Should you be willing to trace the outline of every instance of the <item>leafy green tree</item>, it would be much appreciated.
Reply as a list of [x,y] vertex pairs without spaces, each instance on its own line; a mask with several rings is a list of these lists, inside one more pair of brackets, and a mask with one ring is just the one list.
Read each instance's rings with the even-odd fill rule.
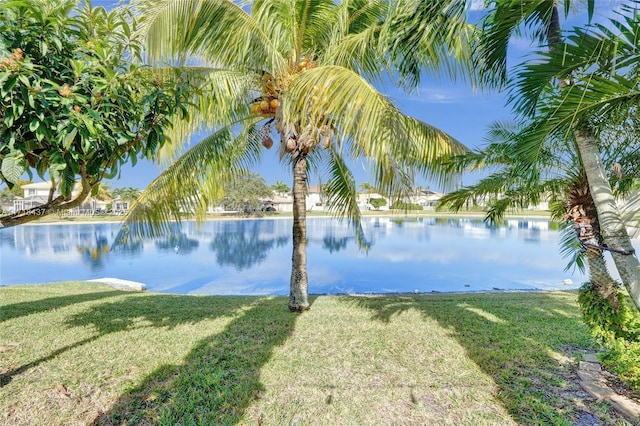
[[227,210],[234,210],[249,214],[261,211],[262,204],[262,200],[272,197],[272,192],[271,188],[267,186],[264,179],[257,174],[248,173],[237,176],[226,185],[224,198],[221,201]]
[[15,198],[15,194],[7,187],[4,187],[0,193],[0,201],[4,202],[13,200]]
[[377,210],[379,210],[379,208],[386,205],[387,203],[386,199],[382,198],[370,198],[369,200],[369,204],[370,204]]
[[[184,80],[178,86],[176,76],[168,72],[159,74],[132,62],[140,59],[141,42],[137,30],[137,23],[124,8],[108,12],[104,8],[78,7],[72,0],[0,0],[0,117],[0,181],[12,188],[26,171],[30,176],[35,172],[43,179],[50,181],[54,189],[46,204],[37,207],[40,214],[79,206],[98,186],[102,179],[117,176],[123,163],[130,161],[134,164],[139,157],[153,158],[166,139],[164,134],[170,125],[169,119],[176,113],[187,112],[182,107]],[[5,227],[24,223],[37,218],[30,209],[0,218],[0,225]],[[72,192],[77,181],[81,183],[81,190],[77,195]]]
[[445,71],[453,74],[463,69],[470,27],[465,21],[466,4],[454,0],[431,2],[409,0],[400,2],[360,0],[297,0],[238,2],[219,0],[186,1],[178,0],[133,0],[144,22],[149,58],[156,63],[198,63],[191,71],[202,77],[201,91],[189,120],[180,123],[172,140],[180,141],[197,129],[213,129],[213,133],[183,155],[148,187],[127,220],[127,227],[123,235],[157,235],[184,210],[193,211],[202,218],[210,201],[219,198],[224,192],[225,184],[245,166],[255,163],[277,137],[282,161],[290,166],[293,174],[293,251],[289,308],[293,311],[308,310],[306,258],[306,217],[305,194],[309,164],[329,172],[325,193],[331,210],[352,219],[358,241],[363,242],[354,178],[344,162],[347,157],[368,161],[375,173],[376,185],[390,194],[406,183],[414,167],[427,174],[432,173],[442,157],[465,149],[459,143],[443,132],[402,113],[372,85],[391,74],[405,87],[416,87],[425,69],[431,72]]

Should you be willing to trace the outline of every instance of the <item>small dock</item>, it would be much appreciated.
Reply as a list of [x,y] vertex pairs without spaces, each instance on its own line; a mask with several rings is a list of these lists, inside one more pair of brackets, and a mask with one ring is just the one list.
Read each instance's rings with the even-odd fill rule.
[[147,286],[143,283],[115,278],[101,278],[97,279],[89,280],[86,282],[91,282],[102,283],[108,285],[117,289],[129,291],[145,291]]

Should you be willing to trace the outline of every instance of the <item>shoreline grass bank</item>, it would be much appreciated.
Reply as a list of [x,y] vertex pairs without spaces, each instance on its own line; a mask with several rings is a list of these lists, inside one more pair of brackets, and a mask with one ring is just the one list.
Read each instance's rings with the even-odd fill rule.
[[604,424],[625,424],[609,406],[589,398],[575,383],[575,368],[582,352],[594,348],[579,314],[575,292],[482,294],[441,294],[385,296],[313,296],[311,310],[303,315],[290,314],[284,297],[187,296],[152,293],[130,293],[95,284],[72,282],[42,285],[0,287],[0,360],[0,408],[5,424],[303,424],[397,424],[484,425],[534,424],[567,425],[594,420]]

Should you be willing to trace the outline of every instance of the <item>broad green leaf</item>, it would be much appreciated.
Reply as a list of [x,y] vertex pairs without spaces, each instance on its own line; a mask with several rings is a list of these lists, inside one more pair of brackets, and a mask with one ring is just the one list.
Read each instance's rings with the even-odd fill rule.
[[23,162],[23,158],[20,154],[20,156],[11,156],[5,157],[2,161],[1,170],[3,175],[7,181],[14,183],[18,181],[22,175],[24,171]]
[[23,85],[27,87],[30,87],[30,82],[27,76],[22,74],[21,74],[17,76],[19,77],[18,78]]
[[9,77],[4,83],[1,90],[0,95],[2,95],[2,97],[6,96],[13,88],[17,82],[17,76],[12,76],[14,77]]
[[63,143],[64,148],[68,150],[71,146],[78,132],[77,128],[74,128],[71,132],[66,135],[64,140]]
[[4,122],[8,128],[12,127],[15,119],[15,116],[12,114],[7,114],[5,117]]
[[30,132],[34,132],[39,128],[40,124],[40,122],[36,119],[32,119],[29,123],[29,130]]

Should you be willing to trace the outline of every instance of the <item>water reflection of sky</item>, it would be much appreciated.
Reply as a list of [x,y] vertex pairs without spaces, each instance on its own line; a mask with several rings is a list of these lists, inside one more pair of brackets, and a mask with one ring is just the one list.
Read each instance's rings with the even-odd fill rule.
[[[368,218],[364,220],[364,230],[371,247],[367,253],[357,249],[349,224],[334,219],[314,218],[308,220],[308,256],[309,290],[313,293],[472,291],[499,289],[566,289],[578,287],[585,277],[562,271],[567,263],[558,254],[558,232],[549,229],[549,222],[514,220],[500,228],[490,228],[478,219],[433,219]],[[108,250],[120,228],[118,224],[26,225],[0,231],[0,284],[5,285],[112,277],[146,283],[149,290],[175,293],[222,294],[288,294],[291,258],[291,219],[270,220],[235,220],[206,222],[197,229],[194,223],[185,223],[177,233],[151,241],[138,242],[116,250]],[[564,284],[565,279],[572,279],[573,285]]]

